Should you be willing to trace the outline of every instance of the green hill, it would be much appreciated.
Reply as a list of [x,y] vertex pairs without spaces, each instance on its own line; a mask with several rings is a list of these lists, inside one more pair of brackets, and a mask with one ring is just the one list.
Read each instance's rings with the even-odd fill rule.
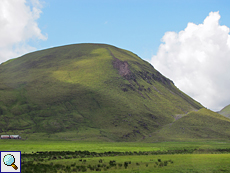
[[[203,106],[176,88],[172,81],[163,76],[148,63],[133,53],[116,47],[104,44],[74,44],[30,53],[21,57],[10,60],[0,65],[0,134],[20,134],[22,138],[35,139],[55,139],[111,141],[135,141],[155,133],[174,121],[175,116],[179,114],[186,114],[191,111],[199,110]],[[173,128],[178,123],[193,113],[190,113],[172,125]],[[201,117],[196,115],[198,119]]]
[[225,106],[222,110],[221,109],[218,113],[226,117],[230,118],[230,105]]
[[227,118],[219,114],[207,109],[203,108],[197,111],[192,111],[187,114],[183,115],[180,115],[176,116],[174,122],[170,123],[171,124],[166,125],[159,130],[151,134],[152,137],[148,138],[148,141],[181,141],[204,140],[224,140],[222,139],[229,140],[230,138],[230,119]]

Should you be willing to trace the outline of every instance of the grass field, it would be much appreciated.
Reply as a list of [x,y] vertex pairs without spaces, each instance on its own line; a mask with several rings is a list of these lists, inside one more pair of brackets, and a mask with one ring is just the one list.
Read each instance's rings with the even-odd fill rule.
[[[86,159],[86,163],[89,164],[94,165],[98,164],[98,160],[101,159],[106,163],[109,163],[110,160],[116,160],[117,163],[123,163],[126,161],[131,161],[131,164],[127,168],[127,169],[116,167],[110,169],[105,172],[158,172],[165,173],[163,172],[172,173],[178,173],[176,172],[182,173],[195,172],[199,173],[214,172],[218,173],[219,172],[230,172],[230,154],[177,154],[175,155],[160,155],[154,156],[150,155],[146,156],[126,156],[108,157],[94,158]],[[156,166],[156,161],[157,163],[159,158],[161,161],[172,160],[174,163],[168,163],[167,166],[159,167],[161,166]],[[65,165],[66,164],[70,165],[74,163],[80,163],[79,166],[83,164],[77,159],[71,159],[71,161],[66,161]],[[58,160],[56,161],[51,161],[55,164],[63,164],[63,160]],[[45,163],[50,164],[51,162]],[[139,163],[140,165],[135,164]]]
[[[105,172],[165,172],[173,173],[175,172],[184,173],[204,173],[208,172],[212,173],[225,172],[230,172],[230,141],[213,141],[179,142],[140,143],[128,142],[101,142],[103,143],[95,142],[58,141],[44,141],[0,140],[0,151],[8,151],[13,150],[22,152],[22,169],[25,172],[73,172],[96,172],[100,171]],[[78,151],[88,151],[89,154],[83,155],[76,153]],[[173,151],[175,154],[167,154],[167,151]],[[52,153],[51,151],[57,151]]]
[[12,140],[0,140],[0,151],[20,151],[23,153],[30,153],[40,151],[74,151],[79,150],[83,151],[86,150],[92,152],[103,152],[114,151],[119,152],[132,151],[161,151],[172,150],[195,149],[223,149],[230,148],[230,141],[206,141],[184,142],[160,142],[156,143],[126,142],[96,142],[62,141],[46,141]]

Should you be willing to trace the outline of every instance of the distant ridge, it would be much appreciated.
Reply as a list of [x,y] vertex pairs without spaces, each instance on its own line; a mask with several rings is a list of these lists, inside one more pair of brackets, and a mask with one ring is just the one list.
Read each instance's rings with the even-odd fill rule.
[[221,109],[218,113],[226,117],[230,118],[230,105],[225,106],[222,110]]
[[[163,140],[181,140],[181,136],[173,135],[181,125],[179,122],[187,122],[195,120],[192,117],[196,114],[196,118],[200,118],[200,113],[202,113],[202,119],[209,116],[216,117],[212,120],[222,119],[228,125],[229,122],[220,115],[209,111],[206,116],[203,106],[176,88],[172,81],[165,77],[150,64],[142,59],[132,52],[109,45],[105,44],[85,44],[87,43],[63,46],[39,51],[27,54],[21,57],[10,60],[0,65],[0,134],[18,134],[25,139],[47,139],[70,140],[99,141],[137,141],[144,140],[148,141]],[[171,123],[173,128],[170,132],[170,137],[165,133]],[[184,131],[184,135],[191,139],[191,129],[190,131]],[[179,119],[175,122],[178,115],[186,115]],[[203,138],[201,137],[192,135],[197,139]],[[198,129],[203,128],[203,123],[202,126],[197,126]],[[227,131],[222,137],[228,136]],[[188,113],[191,111],[198,111],[193,113]],[[200,132],[205,135],[205,131]],[[210,124],[206,126],[211,128]]]

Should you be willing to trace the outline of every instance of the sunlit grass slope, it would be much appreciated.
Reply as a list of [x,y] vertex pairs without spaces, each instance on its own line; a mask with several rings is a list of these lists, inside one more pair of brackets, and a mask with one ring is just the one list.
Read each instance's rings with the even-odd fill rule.
[[229,140],[230,138],[230,119],[223,116],[210,110],[203,108],[198,111],[192,111],[187,114],[182,116],[183,117],[165,126],[160,130],[153,133],[151,138],[147,139],[150,141],[158,140],[161,141],[186,141],[207,140]]
[[48,49],[31,53],[15,59],[5,62],[0,65],[0,134],[20,134],[22,138],[37,139],[61,139],[101,141],[133,141],[144,138],[150,134],[160,129],[165,125],[174,121],[174,115],[179,114],[184,114],[192,110],[197,110],[203,107],[201,105],[175,87],[172,81],[166,78],[153,68],[150,64],[131,52],[113,46],[102,44],[76,44]]
[[230,118],[230,105],[228,105],[225,107],[220,111],[218,113],[226,117]]

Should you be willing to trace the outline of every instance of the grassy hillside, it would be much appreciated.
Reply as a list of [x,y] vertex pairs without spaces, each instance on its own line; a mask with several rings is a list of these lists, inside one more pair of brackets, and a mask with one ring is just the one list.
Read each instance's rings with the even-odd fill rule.
[[81,140],[110,141],[133,141],[144,137],[160,129],[166,125],[174,121],[174,115],[181,114],[185,114],[190,111],[202,108],[201,105],[175,87],[172,81],[166,78],[153,68],[150,64],[131,52],[108,45],[102,44],[78,44],[65,46],[34,52],[6,62],[0,65],[0,134],[19,134],[24,138],[35,139],[40,138]]
[[166,125],[159,130],[151,134],[152,136],[145,140],[150,141],[185,141],[208,140],[229,140],[230,138],[230,119],[223,116],[210,110],[203,108],[198,111],[192,111],[187,114],[175,116],[177,117],[174,122],[167,125]]
[[228,105],[225,107],[220,111],[218,113],[226,117],[230,118],[230,105]]

